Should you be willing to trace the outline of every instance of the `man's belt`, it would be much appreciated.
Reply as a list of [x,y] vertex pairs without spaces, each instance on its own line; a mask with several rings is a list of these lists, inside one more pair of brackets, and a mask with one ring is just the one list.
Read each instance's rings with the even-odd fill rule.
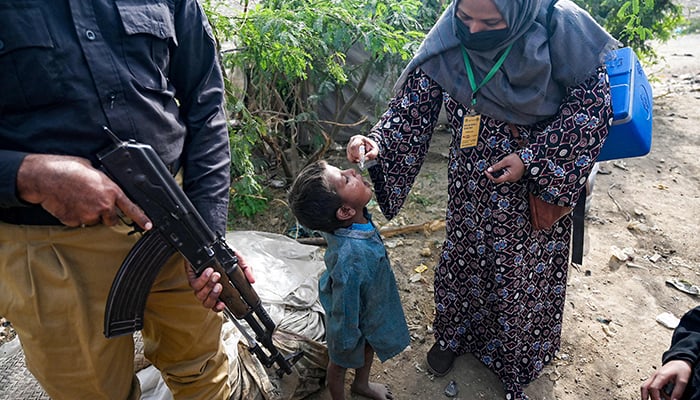
[[[11,224],[18,225],[63,225],[60,221],[40,206],[35,205],[24,207],[20,207],[0,208],[0,221]],[[179,159],[166,166],[167,168],[173,176],[178,173],[180,166]]]
[[20,225],[63,225],[59,220],[45,210],[40,206],[29,206],[25,207],[20,207],[0,208],[0,221],[11,224]]

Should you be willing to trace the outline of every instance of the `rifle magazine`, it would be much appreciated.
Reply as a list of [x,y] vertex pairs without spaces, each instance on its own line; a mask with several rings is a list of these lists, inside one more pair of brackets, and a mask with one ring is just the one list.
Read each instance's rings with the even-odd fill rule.
[[176,251],[165,239],[160,231],[154,230],[145,233],[143,237],[135,244],[121,265],[114,280],[107,300],[104,323],[104,335],[108,338],[132,333],[143,328],[143,318],[146,300],[155,279],[164,264]]

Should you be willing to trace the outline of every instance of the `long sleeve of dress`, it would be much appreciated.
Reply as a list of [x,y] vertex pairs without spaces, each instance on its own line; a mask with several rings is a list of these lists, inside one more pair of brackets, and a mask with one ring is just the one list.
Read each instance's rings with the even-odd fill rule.
[[443,103],[443,93],[438,84],[417,69],[407,79],[400,93],[392,99],[387,110],[371,130],[369,137],[376,141],[381,149],[377,165],[369,169],[378,204],[386,218],[391,219],[399,212],[419,172],[428,150],[430,141]]
[[530,127],[517,128],[529,144],[518,152],[526,167],[526,179],[529,179],[529,189],[546,201],[563,206],[574,206],[606,138],[612,115],[609,81],[606,71],[602,66],[596,73],[577,86],[569,88],[557,114],[547,121]]

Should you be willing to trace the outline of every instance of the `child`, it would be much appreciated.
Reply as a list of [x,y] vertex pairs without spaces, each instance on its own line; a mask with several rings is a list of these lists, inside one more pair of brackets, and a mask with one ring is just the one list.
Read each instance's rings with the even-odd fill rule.
[[369,376],[374,354],[383,362],[401,352],[409,343],[409,334],[395,280],[382,240],[365,207],[372,197],[373,193],[368,183],[353,169],[341,170],[323,161],[318,161],[304,168],[295,181],[288,196],[291,209],[301,225],[307,228],[321,231],[328,245],[324,258],[327,269],[319,280],[320,299],[326,315],[326,338],[330,359],[327,375],[327,382],[332,398],[336,400],[344,400],[345,373],[347,368],[355,368],[355,374],[351,389],[354,393],[377,400],[393,399],[393,395],[386,385],[369,382]]

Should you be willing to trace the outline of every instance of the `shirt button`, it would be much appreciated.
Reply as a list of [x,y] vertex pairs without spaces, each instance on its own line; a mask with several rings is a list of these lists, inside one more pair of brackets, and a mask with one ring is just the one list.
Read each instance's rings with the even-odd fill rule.
[[87,38],[87,39],[91,41],[96,39],[96,34],[91,30],[87,30],[86,29],[85,34]]

